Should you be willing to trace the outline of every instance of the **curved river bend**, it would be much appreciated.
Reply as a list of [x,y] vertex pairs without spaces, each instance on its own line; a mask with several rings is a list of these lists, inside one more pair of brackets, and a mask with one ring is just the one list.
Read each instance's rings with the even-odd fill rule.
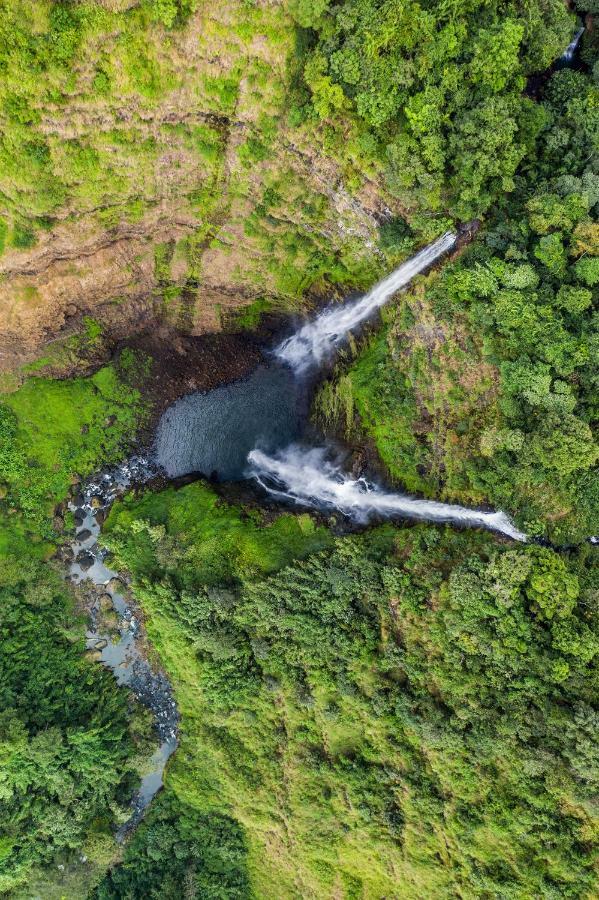
[[[76,583],[90,584],[91,623],[87,635],[87,647],[153,714],[160,745],[132,805],[131,816],[118,832],[120,841],[138,823],[151,800],[162,785],[165,765],[177,746],[178,712],[167,676],[151,667],[144,652],[145,637],[134,605],[127,601],[124,582],[105,564],[106,552],[97,544],[102,522],[114,500],[132,486],[145,483],[162,470],[170,479],[194,473],[219,482],[252,479],[275,498],[314,509],[337,510],[354,521],[364,523],[375,517],[415,519],[491,529],[515,540],[527,540],[504,513],[483,511],[411,497],[388,491],[367,479],[350,477],[328,447],[313,447],[306,443],[311,393],[322,364],[330,359],[352,330],[364,324],[418,273],[424,271],[455,245],[456,235],[449,231],[402,265],[360,299],[330,306],[275,347],[270,363],[258,366],[248,378],[204,393],[189,394],[170,406],[159,422],[149,461],[137,457],[86,482],[70,505],[77,527],[69,576]],[[119,623],[117,640],[103,630],[101,611],[109,607],[116,611]]]

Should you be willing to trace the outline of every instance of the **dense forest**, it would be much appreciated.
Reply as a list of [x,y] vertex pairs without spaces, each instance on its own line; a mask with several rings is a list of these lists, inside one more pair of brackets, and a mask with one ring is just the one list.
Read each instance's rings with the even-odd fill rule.
[[120,563],[133,573],[136,591],[151,618],[151,634],[172,677],[182,710],[181,744],[169,780],[180,798],[209,810],[225,808],[246,827],[251,880],[261,896],[302,896],[377,896],[590,896],[594,883],[593,858],[596,672],[598,630],[592,549],[565,556],[540,548],[513,549],[486,537],[423,526],[410,529],[381,528],[358,537],[332,538],[309,521],[279,519],[270,526],[220,503],[205,487],[194,486],[123,503],[110,517],[106,536]]
[[119,367],[105,367],[89,378],[69,381],[30,379],[19,391],[6,395],[0,408],[0,469],[2,473],[0,531],[0,626],[1,760],[0,891],[5,892],[39,877],[48,886],[47,867],[64,866],[68,859],[89,856],[101,872],[114,856],[113,827],[126,819],[130,798],[139,781],[139,764],[152,740],[149,723],[129,703],[110,675],[84,656],[84,619],[76,598],[65,582],[60,563],[50,558],[63,532],[73,524],[65,517],[53,516],[54,506],[65,497],[76,474],[87,475],[103,464],[119,459],[136,427],[143,421],[143,407],[125,358]]
[[[597,896],[599,579],[592,535],[599,534],[597,327],[599,280],[599,32],[597,0],[233,0],[0,0],[0,265],[0,391],[0,895],[15,899],[344,898],[351,900],[591,898]],[[216,327],[240,333],[370,284],[439,233],[476,219],[452,258],[413,283],[360,338],[351,341],[314,396],[313,420],[329,434],[374,459],[387,483],[428,498],[504,509],[533,540],[519,545],[490,534],[407,522],[350,530],[338,519],[274,508],[199,481],[132,492],[116,503],[102,529],[112,566],[126,573],[150,641],[149,654],[170,678],[180,715],[179,744],[162,789],[140,826],[121,843],[115,840],[156,743],[149,716],[85,650],[85,591],[65,581],[66,547],[76,528],[65,502],[84,478],[125,457],[156,419],[156,360],[135,348],[135,330],[149,327],[163,344]],[[581,26],[585,31],[573,60],[559,59]]]
[[599,452],[591,430],[597,420],[597,360],[599,351],[596,304],[599,281],[599,226],[595,212],[599,194],[599,174],[595,173],[599,120],[593,105],[598,91],[591,79],[582,72],[565,69],[552,75],[544,91],[543,124],[534,153],[517,177],[519,190],[497,202],[479,239],[460,258],[413,291],[389,316],[384,332],[378,334],[350,368],[341,369],[335,384],[324,387],[320,400],[321,412],[347,431],[353,429],[354,408],[360,415],[360,425],[372,436],[390,472],[414,490],[472,502],[486,499],[513,512],[528,534],[548,534],[558,542],[576,541],[598,531],[599,487],[595,468]]

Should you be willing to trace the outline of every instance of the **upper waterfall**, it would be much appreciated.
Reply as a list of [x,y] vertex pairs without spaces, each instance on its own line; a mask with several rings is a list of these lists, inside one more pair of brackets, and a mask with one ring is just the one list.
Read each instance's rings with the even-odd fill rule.
[[568,63],[572,61],[581,38],[586,28],[580,27],[576,32],[573,38],[560,58],[564,62]]
[[448,231],[432,243],[425,247],[372,288],[367,294],[348,304],[329,307],[281,343],[275,350],[275,355],[298,373],[325,360],[346,337],[348,333],[369,318],[373,312],[383,306],[398,291],[407,285],[413,277],[423,271],[454,246],[458,236],[453,232]]

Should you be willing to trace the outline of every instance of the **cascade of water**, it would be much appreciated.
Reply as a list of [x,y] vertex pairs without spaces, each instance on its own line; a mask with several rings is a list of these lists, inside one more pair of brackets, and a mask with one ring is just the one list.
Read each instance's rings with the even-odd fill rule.
[[362,478],[355,479],[344,473],[338,463],[331,461],[325,448],[306,449],[296,445],[291,445],[274,456],[255,448],[249,455],[250,473],[263,488],[273,495],[288,499],[301,505],[338,510],[358,522],[364,523],[373,517],[404,517],[474,527],[480,527],[499,532],[515,540],[526,541],[526,535],[519,531],[503,512],[484,512],[456,505],[418,499],[386,491]]
[[570,63],[572,60],[585,29],[581,26],[577,31],[566,49],[562,55],[561,60],[566,63]]
[[[488,528],[520,541],[527,539],[503,512],[483,512],[455,505],[417,499],[397,493],[388,492],[362,478],[355,479],[345,474],[339,464],[330,460],[325,448],[304,449],[292,444],[273,456],[256,447],[248,455],[249,473],[263,488],[273,495],[316,508],[333,508],[360,522],[366,522],[374,516],[411,518]],[[399,267],[362,297],[347,304],[328,308],[289,337],[276,348],[275,355],[298,375],[325,360],[345,338],[347,333],[366,320],[414,277],[455,245],[457,234],[448,231]]]
[[458,236],[453,232],[449,231],[421,250],[375,286],[364,296],[347,304],[333,306],[326,309],[281,343],[275,350],[275,355],[297,373],[301,373],[311,366],[321,363],[346,337],[348,333],[369,318],[373,312],[383,306],[398,291],[404,287],[419,273],[431,265],[454,246]]

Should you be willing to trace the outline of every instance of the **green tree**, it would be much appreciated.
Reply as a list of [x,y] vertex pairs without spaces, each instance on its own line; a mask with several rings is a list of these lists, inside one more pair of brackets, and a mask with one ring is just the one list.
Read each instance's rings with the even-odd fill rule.
[[565,274],[567,266],[567,254],[563,242],[561,233],[552,233],[541,237],[534,251],[536,258],[540,260],[554,276],[560,277]]
[[7,891],[24,883],[31,868],[55,864],[81,847],[92,833],[103,833],[107,838],[114,815],[125,804],[137,779],[130,762],[134,749],[128,731],[127,700],[107,671],[85,660],[73,620],[73,605],[60,575],[47,565],[22,557],[0,558],[0,796],[0,890]]
[[91,895],[94,900],[144,900],[148,898],[164,900],[178,900],[183,896],[200,900],[242,900],[251,896],[246,865],[246,848],[240,825],[218,812],[201,813],[181,801],[173,793],[165,793],[155,803],[147,818],[127,846],[123,862],[112,869]]
[[539,430],[534,436],[531,442],[532,451],[544,466],[566,476],[577,470],[590,468],[599,458],[599,448],[593,439],[593,435],[587,423],[569,413],[558,418],[551,415],[545,417]]

